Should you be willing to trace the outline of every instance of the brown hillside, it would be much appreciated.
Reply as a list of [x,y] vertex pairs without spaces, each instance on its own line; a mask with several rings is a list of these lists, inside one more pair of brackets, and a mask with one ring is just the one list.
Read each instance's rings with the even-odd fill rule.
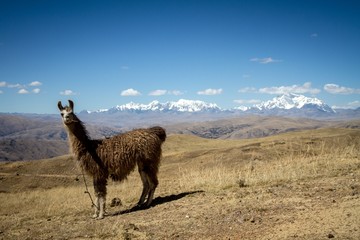
[[[47,160],[27,162],[5,163],[0,164],[0,199],[2,206],[0,213],[0,239],[329,239],[359,239],[360,232],[360,129],[327,128],[323,129],[292,132],[264,138],[240,140],[205,139],[187,135],[170,135],[164,145],[163,158],[159,179],[160,183],[152,207],[146,210],[138,211],[129,210],[137,201],[141,191],[141,182],[137,172],[133,173],[125,183],[109,183],[109,193],[107,202],[116,197],[121,198],[123,206],[107,208],[108,215],[104,220],[98,221],[91,219],[90,199],[84,192],[85,186],[75,162],[69,155]],[[87,178],[86,182],[91,186],[91,180]]]
[[[266,117],[260,116],[246,116],[246,117],[226,119],[212,121],[193,123],[186,123],[171,125],[167,128],[172,133],[191,134],[206,138],[236,139],[256,138],[269,136],[287,132],[328,127],[334,125],[343,127],[337,123],[339,122],[327,121],[322,121],[310,119],[277,117],[273,116]],[[352,124],[356,124],[355,120]]]

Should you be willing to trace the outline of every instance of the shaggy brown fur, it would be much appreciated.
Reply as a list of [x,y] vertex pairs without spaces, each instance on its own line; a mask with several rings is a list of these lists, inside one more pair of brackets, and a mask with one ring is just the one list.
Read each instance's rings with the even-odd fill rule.
[[[58,103],[64,125],[67,131],[72,152],[84,170],[93,177],[94,187],[96,198],[95,217],[100,219],[104,217],[107,179],[110,177],[115,181],[123,181],[133,170],[137,164],[143,185],[143,190],[138,205],[148,207],[151,203],[153,199],[155,189],[158,184],[157,176],[161,155],[161,146],[166,138],[166,133],[164,129],[160,127],[154,127],[146,129],[138,129],[106,139],[96,140],[91,140],[88,135],[84,125],[73,112],[74,103],[69,99],[69,106],[63,107],[60,101]],[[144,205],[146,196],[148,198]]]

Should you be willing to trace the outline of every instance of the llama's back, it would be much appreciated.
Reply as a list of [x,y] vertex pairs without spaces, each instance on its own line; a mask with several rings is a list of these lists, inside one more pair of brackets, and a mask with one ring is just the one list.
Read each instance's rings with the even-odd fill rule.
[[154,127],[147,129],[138,129],[115,136],[111,138],[102,140],[101,146],[98,147],[97,151],[100,157],[107,166],[113,179],[120,181],[126,178],[128,174],[132,172],[137,164],[142,166],[146,165],[152,168],[157,168],[159,164],[161,155],[161,145],[166,138],[166,133],[164,129],[160,127]]

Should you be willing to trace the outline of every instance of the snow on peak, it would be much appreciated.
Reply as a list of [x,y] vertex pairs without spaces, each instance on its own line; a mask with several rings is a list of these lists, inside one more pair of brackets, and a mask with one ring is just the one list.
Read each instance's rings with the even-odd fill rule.
[[210,110],[220,110],[220,109],[216,104],[212,103],[207,103],[202,101],[196,100],[191,100],[181,99],[176,102],[168,102],[164,104],[166,105],[168,110],[170,110],[182,112],[198,112]]
[[123,105],[118,105],[115,107],[108,110],[113,111],[166,111],[189,112],[214,111],[212,110],[218,111],[222,111],[216,104],[212,103],[207,103],[202,101],[196,100],[191,100],[181,99],[175,102],[173,101],[162,103],[156,100],[151,102],[148,104],[143,104],[131,102]]
[[[143,104],[131,102],[126,104],[116,106],[109,109],[101,109],[93,112],[98,113],[110,113],[127,111],[144,112],[149,111],[172,112],[187,112],[191,113],[202,112],[219,112],[223,110],[214,103],[209,103],[198,100],[192,100],[180,99],[177,101],[171,101],[163,103],[156,100],[147,104]],[[252,107],[241,106],[232,109],[245,112],[253,110],[268,111],[266,110],[281,109],[287,110],[294,109],[314,109],[330,113],[336,113],[333,109],[322,101],[317,98],[312,98],[297,94],[290,93],[275,97],[271,100],[265,101]],[[92,112],[88,111],[86,112],[90,113]]]
[[301,95],[291,93],[278,96],[276,97],[271,100],[263,102],[254,106],[256,108],[260,110],[269,110],[278,108],[281,109],[285,109],[287,110],[297,108],[295,109],[300,109],[304,107],[311,106],[313,106],[320,110],[327,112],[333,112],[333,111],[329,106],[319,99],[317,98],[311,98]]

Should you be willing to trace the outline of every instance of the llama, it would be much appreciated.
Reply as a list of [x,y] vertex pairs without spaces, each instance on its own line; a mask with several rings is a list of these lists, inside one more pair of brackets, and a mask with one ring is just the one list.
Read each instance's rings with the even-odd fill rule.
[[153,199],[155,190],[158,184],[157,175],[162,151],[161,146],[166,138],[166,133],[164,129],[160,127],[154,127],[146,129],[140,129],[134,130],[105,139],[95,140],[90,139],[82,121],[74,114],[74,105],[73,101],[69,100],[69,106],[63,107],[60,100],[58,103],[58,107],[61,113],[63,123],[67,131],[71,151],[79,163],[86,173],[93,177],[93,182],[96,200],[95,201],[95,213],[92,218],[102,219],[104,216],[107,190],[106,188],[108,177],[115,181],[122,181],[132,172],[137,164],[143,187],[142,193],[138,203],[138,207],[149,207]]

